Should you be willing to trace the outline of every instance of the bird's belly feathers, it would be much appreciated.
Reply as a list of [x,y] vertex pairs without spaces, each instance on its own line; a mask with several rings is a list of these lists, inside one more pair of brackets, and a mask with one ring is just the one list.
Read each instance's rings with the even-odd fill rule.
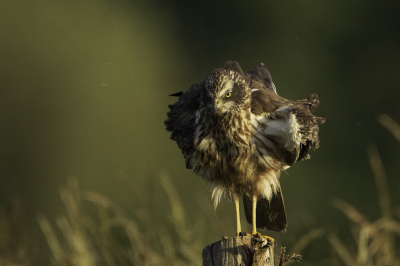
[[[221,154],[218,156],[222,159],[213,163],[203,162],[201,163],[195,159],[192,159],[192,163],[195,165],[194,170],[195,173],[200,176],[207,182],[208,186],[212,192],[212,196],[214,200],[214,205],[217,206],[222,196],[225,195],[232,199],[243,194],[253,195],[256,194],[263,198],[270,200],[272,197],[280,187],[279,180],[280,171],[276,169],[266,168],[258,163],[258,158],[255,157],[255,154],[251,154],[247,157],[240,154],[236,157],[231,159],[231,162],[227,158],[227,154]],[[197,157],[207,156],[202,152],[198,152]]]
[[209,136],[204,143],[208,143],[209,149],[197,149],[191,159],[191,164],[194,168],[194,172],[205,180],[211,190],[215,205],[217,205],[221,196],[225,194],[231,198],[237,197],[244,193],[247,194],[257,194],[269,200],[279,187],[279,169],[274,169],[259,163],[260,158],[256,146],[249,141],[247,145],[237,147],[228,143],[217,143],[215,139]]
[[[298,155],[297,150],[299,144],[298,135],[298,126],[294,116],[268,118],[267,116],[255,116],[251,113],[251,118],[243,121],[248,121],[248,123],[233,131],[227,132],[221,131],[215,126],[206,134],[200,137],[202,133],[199,129],[195,137],[195,146],[196,148],[190,159],[190,163],[195,173],[204,178],[212,191],[215,200],[218,205],[218,199],[225,193],[232,198],[243,193],[250,194],[257,194],[266,199],[271,199],[272,195],[280,188],[279,179],[280,171],[286,169],[295,162]],[[205,126],[197,128],[205,128]]]

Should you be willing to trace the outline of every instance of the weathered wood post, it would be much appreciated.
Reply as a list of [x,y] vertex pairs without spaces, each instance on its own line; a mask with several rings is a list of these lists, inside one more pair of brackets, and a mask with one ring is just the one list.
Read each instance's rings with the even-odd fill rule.
[[225,237],[221,240],[205,247],[202,254],[203,262],[203,266],[262,266],[274,266],[274,244],[266,239],[264,238],[255,238],[251,236],[241,236],[237,237]]

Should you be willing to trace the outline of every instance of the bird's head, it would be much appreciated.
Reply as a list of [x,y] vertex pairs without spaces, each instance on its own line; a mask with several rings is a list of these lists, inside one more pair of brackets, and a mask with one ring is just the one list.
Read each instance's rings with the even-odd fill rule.
[[237,72],[232,70],[216,69],[208,75],[205,81],[205,89],[202,95],[201,100],[203,107],[212,110],[216,114],[223,114],[229,112],[236,112],[242,110],[249,109],[251,104],[251,90],[241,75]]

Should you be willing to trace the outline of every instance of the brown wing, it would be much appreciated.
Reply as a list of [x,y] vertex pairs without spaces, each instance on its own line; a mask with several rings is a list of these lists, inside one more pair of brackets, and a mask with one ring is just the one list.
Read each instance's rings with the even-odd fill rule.
[[325,123],[326,118],[316,117],[313,113],[319,105],[319,100],[317,94],[312,94],[308,99],[300,100],[294,102],[294,106],[291,111],[296,115],[297,122],[302,126],[300,131],[303,141],[306,144],[301,144],[301,148],[298,160],[304,160],[310,158],[308,152],[310,148],[318,149],[320,144],[318,133],[319,133],[319,124]]
[[[263,88],[265,89],[258,89],[257,91],[253,91],[251,95],[252,95],[252,99],[251,112],[254,114],[259,115],[263,113],[272,113],[276,111],[278,109],[282,107],[287,106],[292,102],[282,97],[270,90],[266,89],[264,85],[258,83],[256,87]],[[254,82],[253,85],[255,84]]]
[[[281,149],[281,158],[275,158],[287,165],[293,165],[296,161],[310,158],[309,157],[308,152],[311,147],[315,148],[319,148],[319,142],[318,133],[319,129],[318,125],[325,122],[324,118],[317,117],[312,114],[317,108],[319,104],[318,96],[316,94],[312,94],[308,99],[293,101],[288,100],[282,97],[277,94],[269,71],[263,64],[259,64],[254,69],[249,71],[246,75],[252,91],[252,101],[251,112],[256,115],[267,114],[272,114],[279,109],[286,106],[290,108],[290,112],[295,114],[298,123],[301,129],[302,140],[296,152],[292,151],[286,152]],[[272,136],[264,136],[270,140],[279,143],[282,139],[278,136],[277,138]],[[275,149],[279,149],[277,144]],[[263,134],[263,132],[258,133]]]
[[227,70],[232,70],[238,72],[244,79],[245,75],[243,71],[240,66],[240,64],[236,61],[227,61],[227,63],[226,63],[224,68]]
[[276,95],[276,89],[274,84],[273,84],[271,75],[269,71],[266,66],[262,63],[259,63],[255,68],[251,70],[246,73],[246,80],[249,81],[250,86],[253,90],[254,89],[268,90],[275,93]]
[[276,93],[275,85],[273,84],[271,75],[269,71],[263,63],[259,63],[254,69],[247,72],[246,75],[246,80],[252,90],[252,105],[251,110],[253,114],[259,115],[263,113],[272,113],[283,106],[287,105],[292,102],[280,96]]

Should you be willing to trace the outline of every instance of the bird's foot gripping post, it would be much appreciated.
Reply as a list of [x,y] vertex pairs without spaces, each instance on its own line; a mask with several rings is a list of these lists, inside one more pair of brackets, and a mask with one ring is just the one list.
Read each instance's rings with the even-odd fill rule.
[[261,239],[262,238],[266,239],[270,242],[273,243],[275,242],[274,238],[271,237],[266,235],[262,235],[258,232],[257,232],[254,234],[249,234],[245,232],[244,232],[242,233],[241,234],[241,235],[246,236],[251,236],[257,239]]
[[232,266],[236,265],[249,266],[274,266],[274,250],[275,244],[268,239],[263,237],[259,238],[245,233],[238,237],[225,237],[220,241],[214,243],[204,248],[202,256],[203,260],[203,266]]

